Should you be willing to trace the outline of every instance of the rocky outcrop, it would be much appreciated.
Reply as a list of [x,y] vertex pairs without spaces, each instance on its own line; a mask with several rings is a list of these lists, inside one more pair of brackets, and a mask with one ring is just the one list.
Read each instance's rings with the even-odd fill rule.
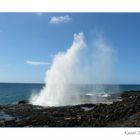
[[20,101],[18,104],[14,105],[8,105],[0,106],[0,126],[3,127],[113,127],[136,126],[140,126],[140,91],[128,91],[121,94],[122,100],[120,101],[115,101],[111,104],[85,104],[72,106],[54,107],[48,107],[34,106],[25,101]]
[[26,104],[30,103],[26,100],[22,100],[17,103],[19,104]]

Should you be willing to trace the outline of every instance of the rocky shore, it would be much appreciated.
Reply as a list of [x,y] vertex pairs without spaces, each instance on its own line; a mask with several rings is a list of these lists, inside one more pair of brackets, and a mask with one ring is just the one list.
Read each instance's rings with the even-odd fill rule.
[[127,91],[120,94],[122,100],[120,101],[115,101],[111,104],[85,104],[72,106],[56,107],[48,107],[34,106],[30,104],[29,104],[25,101],[20,101],[19,104],[11,105],[1,105],[0,108],[0,127],[135,127],[140,126],[140,91]]

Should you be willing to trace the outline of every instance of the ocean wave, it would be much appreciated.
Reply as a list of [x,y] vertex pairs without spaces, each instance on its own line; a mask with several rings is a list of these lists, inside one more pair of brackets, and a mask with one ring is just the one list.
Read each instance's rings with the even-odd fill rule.
[[100,93],[90,92],[91,93],[86,93],[85,96],[98,97],[106,98],[112,96],[108,93],[104,93],[106,92],[103,93]]

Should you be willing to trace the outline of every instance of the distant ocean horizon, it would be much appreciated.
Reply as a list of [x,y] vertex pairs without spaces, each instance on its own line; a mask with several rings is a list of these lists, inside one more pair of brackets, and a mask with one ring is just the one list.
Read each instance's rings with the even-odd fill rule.
[[[12,104],[16,104],[21,100],[29,100],[32,94],[39,94],[40,90],[46,85],[43,83],[0,83],[0,105]],[[73,87],[80,91],[81,95],[89,95],[89,94],[94,96],[94,93],[100,93],[104,92],[104,94],[113,94],[120,93],[124,91],[136,90],[140,90],[140,84],[118,84],[120,85],[114,84],[97,85],[93,84],[77,84]]]

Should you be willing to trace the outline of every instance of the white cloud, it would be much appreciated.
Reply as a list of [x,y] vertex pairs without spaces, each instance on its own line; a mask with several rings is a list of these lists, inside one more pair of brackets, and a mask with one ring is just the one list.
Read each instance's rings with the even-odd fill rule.
[[50,65],[50,63],[46,62],[37,61],[33,61],[27,60],[26,63],[32,65],[37,66],[46,65]]
[[56,24],[67,23],[71,21],[72,20],[70,16],[68,15],[64,15],[66,16],[60,16],[56,17],[56,16],[51,17],[51,18],[49,22],[51,24]]

